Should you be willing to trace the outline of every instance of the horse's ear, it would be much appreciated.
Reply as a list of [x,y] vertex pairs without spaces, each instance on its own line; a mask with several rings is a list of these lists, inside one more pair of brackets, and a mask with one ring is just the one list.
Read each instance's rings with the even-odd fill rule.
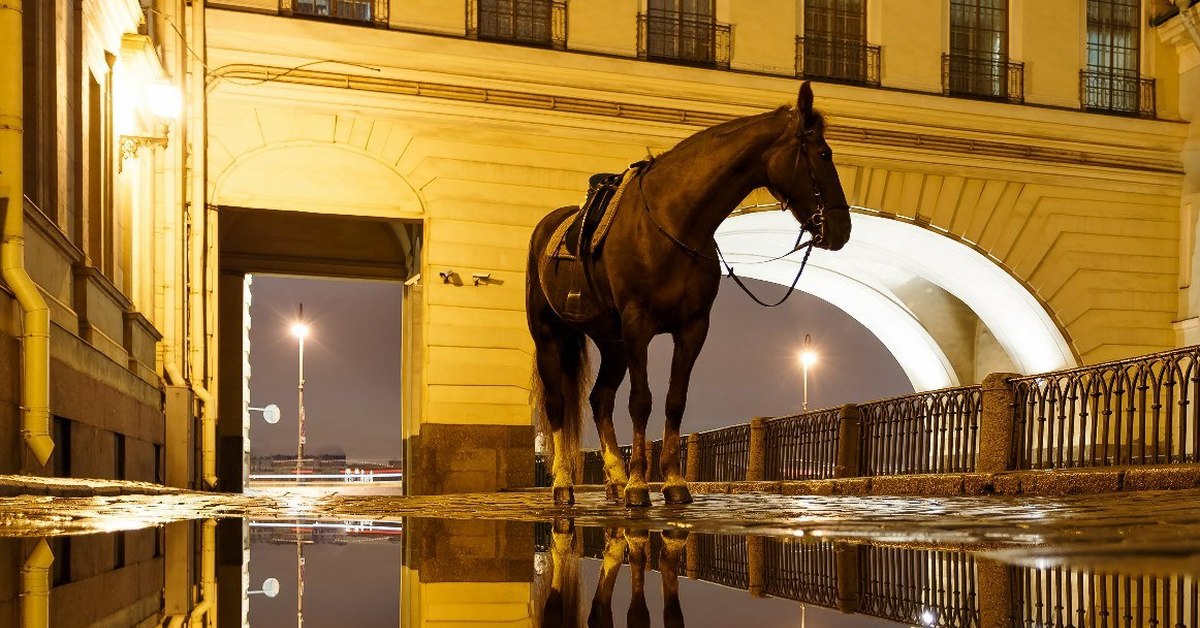
[[813,94],[810,82],[806,80],[802,84],[800,88],[797,103],[797,108],[800,115],[802,125],[807,126],[813,115]]

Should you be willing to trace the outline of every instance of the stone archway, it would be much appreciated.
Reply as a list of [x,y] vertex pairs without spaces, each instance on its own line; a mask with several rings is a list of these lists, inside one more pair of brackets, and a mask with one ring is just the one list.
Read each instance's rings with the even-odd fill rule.
[[[1077,365],[1078,361],[1065,334],[1035,295],[1020,281],[984,255],[943,234],[866,210],[857,210],[853,217],[854,231],[850,242],[840,252],[815,251],[800,288],[837,306],[873,332],[896,358],[917,391],[978,382],[989,372],[1013,370],[1029,374]],[[725,254],[741,275],[787,285],[792,281],[801,256],[756,265],[793,245],[797,227],[789,213],[762,211],[743,213],[723,223],[716,236]]]

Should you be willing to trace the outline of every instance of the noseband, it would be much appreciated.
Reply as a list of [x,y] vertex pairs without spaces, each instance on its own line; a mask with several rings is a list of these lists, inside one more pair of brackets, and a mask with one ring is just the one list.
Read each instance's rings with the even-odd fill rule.
[[[793,165],[792,180],[797,176],[801,155],[804,156],[813,192],[815,209],[809,219],[802,224],[802,233],[806,231],[812,234],[811,244],[821,244],[825,239],[826,217],[825,213],[827,208],[836,209],[850,209],[846,203],[830,206],[825,202],[821,186],[815,174],[815,169],[808,151],[808,140],[815,130],[810,128],[797,131],[796,137],[800,145]],[[785,196],[781,203],[781,210],[791,210],[791,202]]]

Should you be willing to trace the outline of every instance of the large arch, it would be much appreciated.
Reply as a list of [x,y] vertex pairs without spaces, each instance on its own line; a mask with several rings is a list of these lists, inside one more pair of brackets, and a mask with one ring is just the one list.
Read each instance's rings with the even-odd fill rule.
[[[965,244],[933,230],[860,208],[853,215],[853,236],[845,248],[837,252],[815,251],[799,287],[837,306],[872,331],[894,355],[918,391],[979,381],[989,369],[1011,368],[1023,373],[1042,372],[1076,365],[1078,361],[1060,327],[1030,290],[995,262]],[[787,285],[791,283],[800,262],[799,254],[780,260],[765,261],[794,245],[797,227],[790,214],[777,211],[747,211],[727,220],[717,232],[717,242],[740,275]],[[979,333],[962,333],[963,327],[979,329]]]

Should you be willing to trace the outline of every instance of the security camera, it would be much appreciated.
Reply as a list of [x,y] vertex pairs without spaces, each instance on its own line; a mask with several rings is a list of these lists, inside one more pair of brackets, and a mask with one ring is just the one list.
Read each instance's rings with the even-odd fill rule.
[[478,286],[489,281],[491,277],[490,278],[490,273],[472,273],[472,277],[474,282],[474,285]]
[[452,278],[455,273],[455,271],[451,269],[447,269],[447,270],[439,272],[439,276],[443,279],[443,283],[452,283]]

